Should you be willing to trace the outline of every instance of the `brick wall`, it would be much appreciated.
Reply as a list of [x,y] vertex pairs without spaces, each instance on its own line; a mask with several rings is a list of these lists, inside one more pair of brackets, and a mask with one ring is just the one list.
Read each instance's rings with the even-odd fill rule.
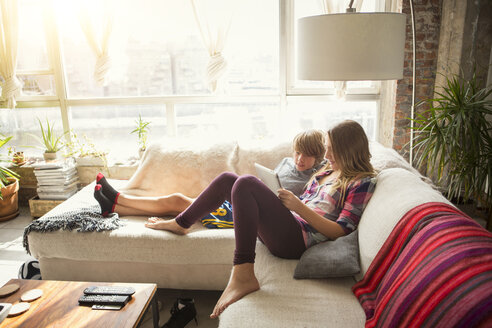
[[[440,0],[414,0],[414,10],[416,25],[416,104],[421,100],[433,98],[433,94],[436,71],[438,52],[440,31],[441,11],[441,4]],[[397,81],[397,87],[393,141],[393,147],[408,160],[409,157],[410,123],[409,119],[411,112],[412,82],[412,34],[410,10],[409,0],[402,0],[402,12],[407,15],[407,20],[404,71],[404,78]],[[426,106],[419,106],[415,108],[415,112],[421,112]]]

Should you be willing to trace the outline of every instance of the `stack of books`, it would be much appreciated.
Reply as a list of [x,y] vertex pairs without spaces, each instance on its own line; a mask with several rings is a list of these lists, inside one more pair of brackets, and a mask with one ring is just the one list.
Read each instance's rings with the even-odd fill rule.
[[62,200],[67,199],[73,195],[78,191],[79,179],[75,165],[72,161],[53,161],[51,162],[39,162],[32,165],[34,168],[34,173],[38,182],[37,193],[40,199]]

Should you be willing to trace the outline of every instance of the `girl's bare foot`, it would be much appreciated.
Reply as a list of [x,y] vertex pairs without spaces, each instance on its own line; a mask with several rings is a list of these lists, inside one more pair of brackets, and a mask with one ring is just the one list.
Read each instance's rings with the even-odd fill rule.
[[157,230],[164,230],[172,232],[176,234],[183,235],[187,234],[189,230],[189,229],[181,227],[176,221],[175,219],[168,220],[160,219],[162,218],[150,217],[152,218],[148,218],[148,220],[145,224],[146,227]]
[[233,268],[230,279],[227,286],[222,294],[215,307],[212,314],[209,316],[212,318],[216,318],[231,304],[237,301],[248,294],[260,289],[259,283],[254,273],[254,263],[242,263],[244,264],[235,265]]

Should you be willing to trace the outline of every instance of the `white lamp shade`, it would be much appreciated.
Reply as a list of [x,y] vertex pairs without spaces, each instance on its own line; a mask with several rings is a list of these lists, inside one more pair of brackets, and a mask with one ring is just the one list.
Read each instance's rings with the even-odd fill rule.
[[298,20],[298,43],[297,56],[298,79],[305,80],[345,81],[356,80],[379,80],[402,79],[403,73],[406,15],[399,13],[342,13],[305,17]]

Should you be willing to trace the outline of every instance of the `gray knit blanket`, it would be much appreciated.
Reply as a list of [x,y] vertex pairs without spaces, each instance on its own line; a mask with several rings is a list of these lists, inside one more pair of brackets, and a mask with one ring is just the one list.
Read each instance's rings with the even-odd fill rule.
[[102,217],[100,206],[97,204],[79,208],[52,215],[46,215],[32,222],[25,228],[23,238],[23,245],[29,255],[30,253],[28,241],[28,236],[31,231],[40,232],[51,232],[59,230],[65,230],[81,232],[95,232],[114,230],[124,225],[124,221],[120,220],[117,213],[112,213],[107,217]]

